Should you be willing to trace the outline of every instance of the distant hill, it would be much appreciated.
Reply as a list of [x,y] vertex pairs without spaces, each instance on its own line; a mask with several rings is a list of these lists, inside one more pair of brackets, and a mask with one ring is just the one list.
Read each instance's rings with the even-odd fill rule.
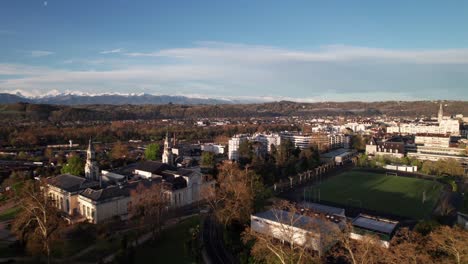
[[[281,101],[279,102],[248,104],[224,104],[220,105],[198,104],[128,104],[122,105],[106,104],[61,105],[39,104],[33,104],[25,102],[0,105],[0,120],[11,122],[32,121],[70,122],[82,121],[143,120],[173,118],[188,119],[232,117],[230,118],[293,116],[315,117],[332,116],[365,117],[385,115],[389,116],[412,117],[436,117],[440,101],[420,101],[406,102],[396,101],[374,102],[335,102],[301,103]],[[468,101],[443,101],[445,115],[463,114],[468,117]]]
[[93,95],[58,94],[58,95],[33,98],[25,97],[19,94],[14,95],[6,93],[0,93],[0,104],[7,104],[23,102],[44,104],[65,105],[84,105],[97,104],[118,105],[135,104],[133,105],[154,104],[166,104],[170,103],[177,104],[193,105],[198,104],[229,104],[234,102],[232,101],[207,98],[196,98],[181,96],[155,95],[146,94],[136,95],[117,95],[113,94]]
[[31,102],[31,100],[30,99],[17,94],[0,93],[0,104],[9,104],[21,102]]

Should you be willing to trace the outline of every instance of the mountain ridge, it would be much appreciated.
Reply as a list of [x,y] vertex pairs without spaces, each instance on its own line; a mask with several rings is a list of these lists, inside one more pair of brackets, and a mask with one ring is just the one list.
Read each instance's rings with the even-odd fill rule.
[[90,95],[86,94],[64,93],[34,97],[28,97],[18,93],[14,94],[4,93],[0,93],[0,104],[8,104],[24,102],[25,103],[61,105],[88,105],[97,104],[120,105],[133,104],[133,105],[156,104],[154,105],[171,103],[176,104],[185,104],[190,105],[205,104],[209,105],[216,104],[227,104],[240,103],[239,101],[222,99],[206,98],[200,98],[184,96],[161,95],[141,94],[104,94]]

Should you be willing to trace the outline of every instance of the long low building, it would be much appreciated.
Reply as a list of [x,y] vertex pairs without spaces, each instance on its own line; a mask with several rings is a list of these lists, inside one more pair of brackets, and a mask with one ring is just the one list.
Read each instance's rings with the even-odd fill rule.
[[349,149],[342,148],[335,150],[322,154],[321,155],[321,159],[324,161],[331,161],[335,162],[336,165],[342,165],[346,163],[347,162],[351,161],[351,159],[357,155],[357,151],[353,149]]
[[325,219],[317,218],[293,213],[281,210],[272,209],[251,216],[251,230],[274,238],[284,242],[291,243],[306,247],[318,252],[321,255],[334,245],[337,241],[333,239],[333,232],[341,232],[339,225]]
[[387,219],[370,216],[368,215],[361,214],[352,220],[353,231],[350,235],[351,239],[362,240],[363,236],[368,234],[377,235],[379,238],[382,246],[386,248],[390,246],[389,242],[394,234],[400,222]]

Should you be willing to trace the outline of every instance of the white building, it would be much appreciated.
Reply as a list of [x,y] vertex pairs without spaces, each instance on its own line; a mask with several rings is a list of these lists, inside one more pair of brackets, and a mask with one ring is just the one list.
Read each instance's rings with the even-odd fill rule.
[[80,193],[84,190],[88,188],[99,188],[100,183],[96,181],[89,180],[85,178],[68,174],[63,174],[47,179],[47,194],[51,197],[54,202],[55,206],[61,211],[65,213],[70,216],[79,216],[78,205],[78,197]]
[[435,134],[431,135],[416,135],[415,138],[415,144],[417,145],[421,145],[429,147],[447,147],[447,149],[450,145],[450,136],[446,135]]
[[271,147],[272,145],[276,147],[280,145],[281,141],[281,138],[279,134],[269,134],[265,135],[265,136],[267,140],[267,148],[268,152],[271,152]]
[[408,124],[402,124],[398,126],[392,126],[387,128],[387,133],[410,134],[448,134],[456,136],[460,135],[460,126],[459,121],[454,119],[444,120],[438,125],[430,125]]
[[335,148],[350,148],[350,145],[351,137],[347,135],[339,133],[332,133],[327,135],[329,140],[329,144],[330,148],[334,149]]
[[238,160],[239,156],[238,152],[240,144],[243,142],[248,140],[248,135],[244,134],[239,134],[241,135],[236,135],[229,140],[228,145],[228,159],[231,160]]
[[251,216],[251,231],[271,236],[283,242],[292,243],[305,247],[306,247],[318,252],[321,255],[334,245],[337,241],[332,234],[335,232],[341,232],[339,224],[320,218],[313,218],[308,216],[296,214],[281,210],[272,209]]
[[[85,178],[68,174],[63,174],[47,179],[47,193],[53,200],[57,208],[64,213],[66,218],[70,223],[74,223],[87,220],[92,223],[99,223],[117,217],[121,219],[128,219],[130,196],[131,192],[139,184],[143,184],[147,186],[154,184],[160,184],[163,188],[165,197],[168,199],[168,207],[179,207],[189,205],[198,202],[203,198],[201,194],[205,188],[214,187],[214,181],[209,180],[196,169],[186,169],[176,168],[169,164],[165,163],[150,161],[145,161],[138,164],[133,171],[134,180],[130,182],[126,181],[126,176],[115,173],[106,172],[104,176],[109,178],[103,187],[101,179],[92,181],[91,177]],[[88,159],[94,158],[94,150],[90,147],[88,153]],[[98,174],[99,178],[103,177]]]
[[366,154],[373,156],[379,155],[386,156],[391,156],[395,157],[400,158],[404,157],[406,150],[406,145],[402,138],[396,137],[386,140],[376,141],[373,137],[366,146]]
[[460,136],[460,123],[458,119],[451,119],[453,118],[443,116],[442,103],[438,113],[438,125],[426,124],[417,124],[413,123],[409,124],[402,124],[394,126],[387,127],[387,133],[410,134],[449,134],[453,136]]
[[427,160],[436,161],[440,159],[445,159],[449,158],[454,159],[465,165],[468,164],[468,157],[465,153],[463,148],[451,147],[450,144],[451,137],[442,135],[417,135],[415,138],[415,145],[406,145],[407,152],[407,156],[415,158],[421,160]]
[[311,146],[312,141],[312,137],[309,135],[304,135],[296,133],[286,132],[284,132],[280,134],[281,138],[281,141],[285,140],[289,140],[293,143],[294,147],[302,149],[306,149]]
[[348,123],[344,125],[344,128],[348,128],[352,130],[354,132],[365,132],[368,126],[369,125],[358,123]]
[[240,144],[246,141],[253,143],[254,149],[257,155],[263,155],[271,151],[271,145],[277,146],[281,143],[282,137],[278,134],[268,134],[256,133],[251,136],[247,134],[242,134],[236,135],[229,140],[228,158],[231,160],[238,160],[239,157],[238,152]]
[[202,151],[211,152],[215,154],[224,154],[225,152],[225,146],[223,145],[221,145],[210,143],[206,144],[202,144],[201,146],[201,149]]

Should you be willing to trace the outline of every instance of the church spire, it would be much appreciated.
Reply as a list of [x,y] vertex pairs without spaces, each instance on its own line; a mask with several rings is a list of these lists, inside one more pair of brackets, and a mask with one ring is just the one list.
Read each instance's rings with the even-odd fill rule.
[[95,155],[95,151],[92,143],[92,139],[90,139],[89,142],[87,152],[87,158],[85,168],[85,177],[90,180],[100,181],[99,172],[99,168],[96,161]]
[[166,137],[164,143],[164,148],[162,158],[162,162],[171,165],[173,165],[173,156],[171,142],[169,138],[169,133],[168,130],[166,133]]
[[440,124],[443,119],[443,107],[441,102],[440,105],[440,106],[438,114],[438,121]]
[[94,159],[95,161],[95,151],[92,143],[92,139],[90,137],[87,151],[87,160],[93,161]]

